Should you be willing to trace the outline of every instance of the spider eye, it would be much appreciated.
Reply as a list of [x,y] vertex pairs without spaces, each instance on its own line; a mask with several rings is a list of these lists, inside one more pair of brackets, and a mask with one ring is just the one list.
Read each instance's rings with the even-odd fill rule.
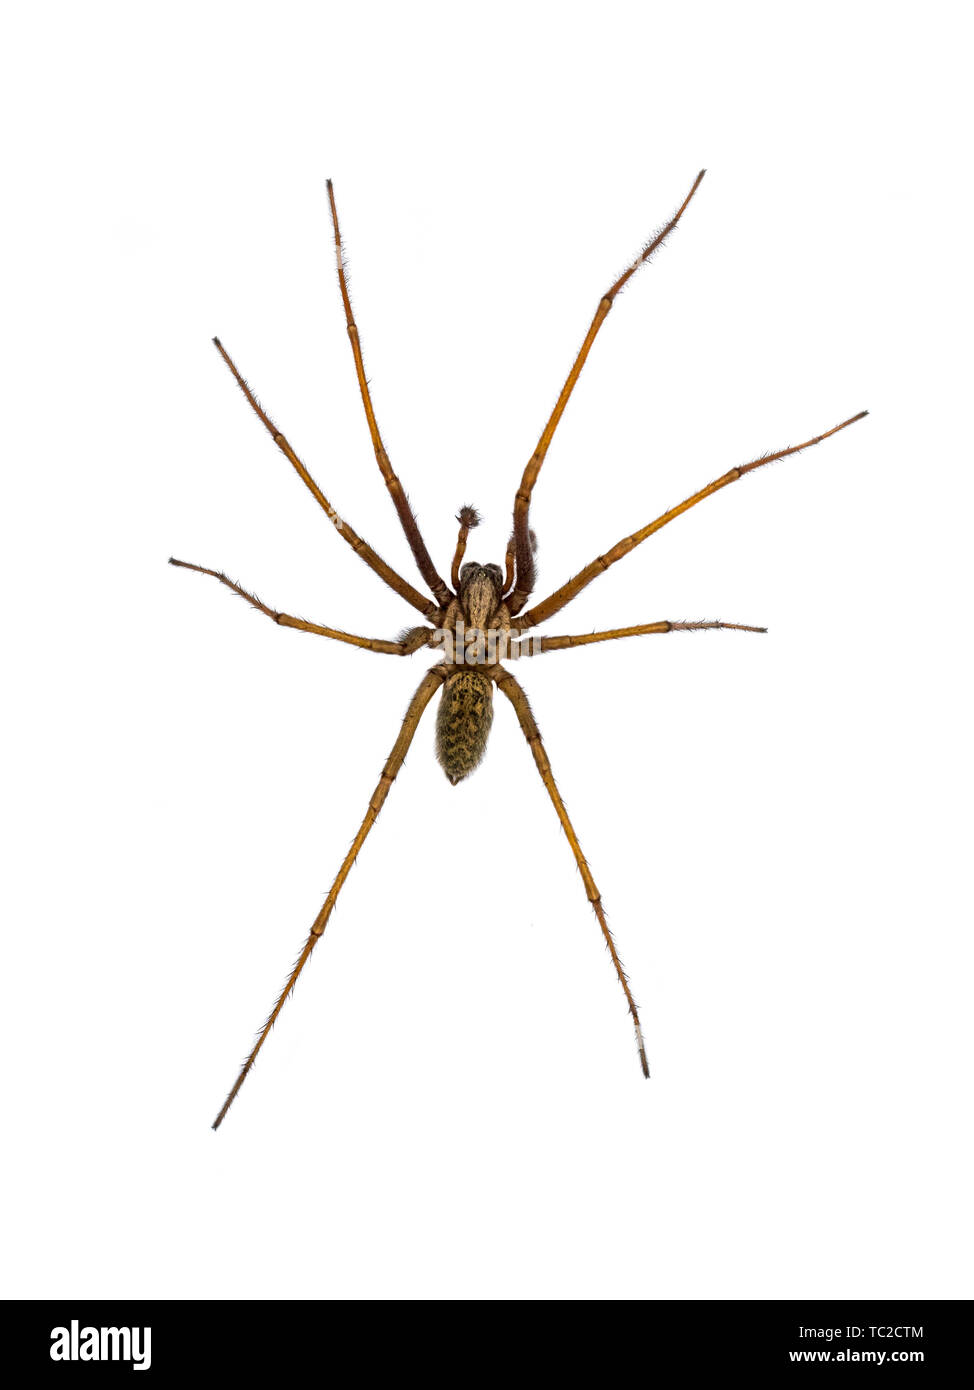
[[503,588],[503,575],[499,566],[495,564],[489,564],[484,567],[495,580],[498,592],[502,592]]

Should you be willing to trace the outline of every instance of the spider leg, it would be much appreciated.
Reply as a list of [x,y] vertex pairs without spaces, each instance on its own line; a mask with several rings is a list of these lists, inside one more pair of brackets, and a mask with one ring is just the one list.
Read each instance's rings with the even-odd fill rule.
[[254,594],[248,592],[221,572],[170,557],[169,564],[212,576],[241,597],[253,607],[267,616],[279,625],[327,637],[378,653],[398,655],[410,655],[424,645],[430,645],[429,639],[434,635],[435,630],[431,628],[413,628],[407,636],[396,642],[362,637],[312,623],[285,613],[278,612],[268,607]]
[[646,526],[623,539],[604,555],[600,556],[547,598],[519,617],[517,627],[523,630],[539,624],[558,612],[578,595],[584,588],[651,535],[700,502],[753,470],[816,445],[868,415],[868,411],[862,411],[833,428],[799,445],[789,447],[734,468],[657,518]]
[[637,1007],[605,916],[600,894],[584,856],[554,779],[553,773],[525,692],[512,675],[501,666],[493,666],[488,673],[512,704],[539,771],[575,857],[588,897],[596,916],[627,1002],[634,1025],[640,1060],[644,1076],[650,1077]]
[[418,591],[393,569],[338,515],[286,439],[259,404],[256,398],[218,338],[213,338],[214,343],[254,411],[321,507],[329,517],[340,535],[385,583],[425,616],[432,617],[439,611],[438,606]]
[[565,649],[614,639],[651,634],[663,634],[675,631],[729,629],[766,634],[767,628],[718,621],[676,622],[664,620],[654,623],[578,635],[529,638],[522,644],[516,641],[511,643],[510,657],[532,656],[549,651]]
[[516,540],[513,530],[506,549],[505,562],[505,570],[504,593],[506,594],[512,591],[515,580],[515,552]]
[[534,453],[525,468],[514,503],[514,530],[516,553],[516,585],[506,596],[511,614],[519,613],[534,587],[535,570],[528,517],[532,492],[557,426],[582,370],[592,345],[619,292],[640,267],[647,262],[678,223],[700,184],[706,171],[701,170],[687,196],[674,216],[651,240],[637,258],[601,298],[594,317]]
[[447,676],[446,666],[436,666],[428,672],[416,691],[407,710],[401,729],[372,796],[364,819],[330,889],[325,901],[313,924],[306,942],[274,1007],[259,1035],[213,1125],[214,1130],[219,1127],[243,1084],[257,1056],[314,948],[324,931],[344,882],[383,805],[389,790],[400,769],[426,707]]
[[445,606],[453,596],[437,572],[419,529],[416,519],[398,477],[393,470],[381,438],[372,403],[363,361],[359,332],[353,316],[346,282],[343,248],[332,182],[329,178],[327,186],[333,224],[339,282],[349,338],[352,348],[360,391],[376,459],[420,572],[441,606]]

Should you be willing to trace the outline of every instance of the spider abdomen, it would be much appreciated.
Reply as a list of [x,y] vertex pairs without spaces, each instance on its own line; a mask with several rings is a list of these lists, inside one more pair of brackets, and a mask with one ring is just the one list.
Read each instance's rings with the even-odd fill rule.
[[436,737],[436,756],[451,784],[455,785],[477,767],[484,754],[492,721],[493,682],[480,672],[472,669],[462,669],[449,677],[443,689],[437,714]]

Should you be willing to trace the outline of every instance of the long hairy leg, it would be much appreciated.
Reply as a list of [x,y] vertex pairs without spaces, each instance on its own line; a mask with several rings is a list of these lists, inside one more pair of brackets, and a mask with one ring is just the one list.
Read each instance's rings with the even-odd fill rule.
[[536,448],[524,471],[514,504],[514,534],[516,557],[516,584],[506,595],[510,612],[517,615],[534,588],[535,569],[529,522],[529,511],[532,492],[557,426],[582,370],[591,347],[619,292],[642,265],[646,263],[678,223],[700,184],[706,171],[701,170],[687,196],[674,216],[649,242],[637,258],[601,298],[591,324]]
[[365,817],[345,858],[286,983],[213,1124],[214,1130],[219,1127],[243,1084],[308,959],[324,931],[344,882],[381,810],[389,790],[401,767],[423,713],[436,691],[440,689],[447,673],[447,667],[437,666],[427,673],[410,702],[401,729],[371,798]]
[[337,532],[372,570],[391,588],[426,617],[434,617],[439,610],[437,605],[414,588],[373,550],[334,509],[289,443],[260,405],[252,391],[218,338],[214,338],[213,342],[253,410],[271,435],[275,443],[295,469],[301,479],[332,522]]
[[623,539],[604,555],[598,557],[559,589],[519,617],[517,627],[522,630],[535,626],[557,613],[577,596],[583,589],[650,536],[700,502],[756,469],[814,446],[868,415],[868,411],[862,411],[821,434],[798,445],[789,447],[734,468],[652,521],[646,526]]
[[254,594],[249,592],[221,572],[170,557],[169,564],[212,576],[278,625],[327,637],[374,652],[395,655],[409,655],[430,643],[436,629],[421,627],[413,629],[399,641],[366,638],[312,623],[288,614],[275,611],[267,606]]
[[445,606],[453,596],[436,570],[400,481],[392,467],[378,428],[364,366],[359,332],[353,316],[346,280],[343,248],[332,182],[329,178],[327,186],[333,224],[339,282],[349,338],[352,348],[358,382],[376,459],[420,572],[441,606]]
[[665,620],[653,623],[577,635],[555,636],[525,639],[523,644],[517,641],[511,642],[509,653],[511,658],[541,654],[548,651],[561,650],[626,637],[655,634],[664,634],[676,631],[728,629],[759,633],[767,633],[767,628],[726,622],[717,620],[713,621],[681,622]]
[[511,702],[530,748],[545,787],[548,792],[574,855],[589,899],[598,921],[626,1000],[633,1021],[640,1060],[644,1076],[650,1077],[637,1007],[605,916],[600,894],[587,863],[557,787],[550,764],[524,690],[510,673],[500,666],[490,667],[488,673]]

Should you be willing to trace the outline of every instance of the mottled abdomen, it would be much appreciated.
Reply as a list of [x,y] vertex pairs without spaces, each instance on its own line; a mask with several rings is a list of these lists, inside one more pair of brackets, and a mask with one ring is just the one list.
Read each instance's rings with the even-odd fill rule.
[[492,682],[477,670],[463,669],[449,677],[443,689],[437,715],[436,738],[436,755],[451,783],[455,785],[477,767],[484,754],[492,720]]

